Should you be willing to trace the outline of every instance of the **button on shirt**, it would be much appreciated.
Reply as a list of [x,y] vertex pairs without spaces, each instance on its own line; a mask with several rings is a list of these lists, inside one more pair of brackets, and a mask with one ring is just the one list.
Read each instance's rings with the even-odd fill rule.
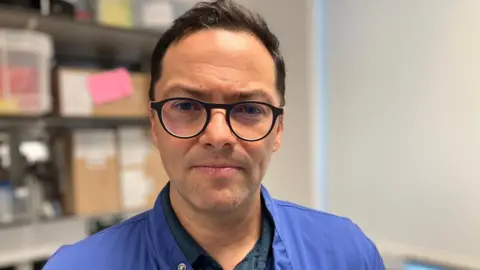
[[[207,253],[193,238],[185,229],[181,224],[176,215],[171,205],[169,194],[170,185],[168,184],[161,192],[162,203],[167,223],[179,247],[192,266],[194,270],[219,270],[223,269],[220,264]],[[254,247],[249,253],[235,268],[235,270],[264,270],[271,269],[270,263],[272,262],[271,255],[271,251],[274,229],[273,222],[265,209],[264,203],[262,198],[263,219],[262,220],[262,232],[261,236]]]

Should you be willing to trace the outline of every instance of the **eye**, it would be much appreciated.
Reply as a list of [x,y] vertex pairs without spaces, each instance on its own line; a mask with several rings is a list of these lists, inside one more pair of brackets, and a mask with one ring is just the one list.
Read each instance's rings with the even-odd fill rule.
[[178,101],[173,104],[173,108],[182,111],[188,111],[197,110],[201,110],[201,106],[199,103],[191,101]]
[[260,121],[266,120],[269,116],[269,107],[262,104],[256,103],[243,103],[234,107],[231,114],[232,120],[238,121],[243,123],[247,123],[247,122],[251,123],[255,122],[256,123]]
[[264,113],[264,111],[260,105],[254,104],[243,104],[236,107],[235,108],[235,113],[240,113],[248,115],[256,115]]

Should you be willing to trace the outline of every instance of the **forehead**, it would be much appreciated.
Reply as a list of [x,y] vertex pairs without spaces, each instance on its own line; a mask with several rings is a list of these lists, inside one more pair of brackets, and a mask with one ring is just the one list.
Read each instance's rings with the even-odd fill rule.
[[217,29],[208,29],[199,31],[189,35],[169,47],[163,60],[161,77],[156,87],[156,96],[163,98],[171,88],[178,88],[182,86],[189,89],[195,89],[213,97],[218,96],[226,96],[244,91],[260,90],[271,96],[272,102],[279,100],[275,86],[276,74],[273,59],[261,41],[251,34],[246,32]]

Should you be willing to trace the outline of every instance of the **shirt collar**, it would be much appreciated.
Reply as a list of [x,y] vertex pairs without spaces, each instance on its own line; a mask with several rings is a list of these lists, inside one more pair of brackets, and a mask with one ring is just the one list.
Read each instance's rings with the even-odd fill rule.
[[166,221],[171,232],[179,247],[182,251],[188,261],[192,264],[202,255],[207,254],[197,243],[185,229],[181,224],[171,205],[169,193],[170,184],[166,184],[168,185],[162,190],[160,194],[160,198],[162,202],[162,206]]
[[[189,266],[201,256],[207,254],[186,231],[180,223],[171,205],[169,194],[170,184],[169,182],[161,192],[158,197],[154,207],[150,213],[150,233],[152,236],[153,245],[156,253],[165,258],[169,259],[169,265],[175,268],[182,263],[188,263]],[[275,225],[275,213],[271,198],[266,189],[262,185],[262,202],[264,215],[263,220],[262,236],[259,240],[260,249],[267,248],[266,255],[269,249],[271,249],[273,233]]]
[[189,262],[178,246],[172,234],[168,228],[168,224],[164,213],[161,193],[160,193],[155,203],[153,208],[149,213],[149,225],[146,234],[148,243],[149,243],[152,249],[152,253],[157,262],[158,269],[162,269],[166,267],[169,269],[177,269],[181,265],[189,265]]

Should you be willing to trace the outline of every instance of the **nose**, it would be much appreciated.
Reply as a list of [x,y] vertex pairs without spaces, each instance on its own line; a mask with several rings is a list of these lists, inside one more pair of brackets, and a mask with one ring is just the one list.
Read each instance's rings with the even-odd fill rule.
[[232,132],[226,120],[226,112],[223,110],[219,110],[215,109],[211,111],[211,117],[209,122],[204,132],[199,139],[200,143],[210,148],[221,149],[234,146],[236,142],[236,137]]

